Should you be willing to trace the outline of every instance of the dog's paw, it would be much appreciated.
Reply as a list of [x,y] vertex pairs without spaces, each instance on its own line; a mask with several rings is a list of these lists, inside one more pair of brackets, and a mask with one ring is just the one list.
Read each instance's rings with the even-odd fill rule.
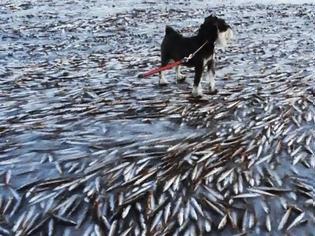
[[211,90],[211,88],[209,93],[212,95],[214,95],[218,93],[218,90],[216,89]]
[[186,78],[186,76],[184,75],[178,75],[176,78],[177,82],[184,82]]
[[161,86],[165,86],[169,84],[169,82],[165,79],[160,79],[159,82],[160,87]]
[[202,97],[203,95],[202,89],[199,87],[197,87],[193,86],[192,92],[192,96],[195,97]]

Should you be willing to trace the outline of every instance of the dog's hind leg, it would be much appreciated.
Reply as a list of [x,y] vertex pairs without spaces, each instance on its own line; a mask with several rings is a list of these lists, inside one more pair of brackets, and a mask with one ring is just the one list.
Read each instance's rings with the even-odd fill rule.
[[217,89],[215,87],[215,65],[214,54],[213,56],[207,63],[207,69],[206,76],[207,80],[209,83],[209,89],[211,93],[217,93]]
[[195,67],[195,74],[193,87],[192,92],[193,97],[202,96],[202,87],[200,81],[202,76],[203,70],[203,64],[202,62],[198,64]]
[[159,71],[159,77],[160,77],[159,81],[159,85],[167,85],[168,83],[168,82],[165,77],[165,72],[161,71],[160,73]]
[[[159,81],[159,85],[167,85],[168,83],[168,82],[165,77],[165,73],[166,72],[163,71],[159,72],[159,77],[160,77]],[[163,53],[163,52],[162,50],[161,59],[161,65],[162,67],[168,64],[169,60],[167,56]]]
[[178,82],[180,82],[184,81],[186,77],[184,76],[186,75],[181,74],[180,70],[181,66],[180,65],[175,68],[176,72],[176,78]]

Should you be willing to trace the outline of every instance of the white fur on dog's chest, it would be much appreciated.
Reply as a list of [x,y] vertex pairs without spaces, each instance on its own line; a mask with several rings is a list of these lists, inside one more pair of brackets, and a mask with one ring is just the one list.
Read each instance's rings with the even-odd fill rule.
[[206,66],[207,64],[210,60],[214,60],[215,58],[215,53],[214,53],[209,57],[204,59],[203,62],[203,66]]

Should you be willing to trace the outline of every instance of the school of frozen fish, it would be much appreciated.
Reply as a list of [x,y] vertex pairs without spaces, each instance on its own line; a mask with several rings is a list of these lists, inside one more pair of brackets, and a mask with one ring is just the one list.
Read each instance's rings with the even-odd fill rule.
[[[131,5],[123,10],[102,15],[80,14],[80,8],[86,12],[96,1],[43,1],[39,2],[6,0],[0,3],[0,87],[0,235],[111,235],[267,235],[285,235],[312,234],[315,229],[315,115],[314,4],[242,5],[199,6],[197,1],[164,2],[163,8],[150,1],[144,1],[138,9]],[[171,82],[167,87],[158,87],[158,76],[138,80],[137,75],[159,65],[159,47],[166,23],[188,35],[193,34],[210,11],[224,18],[233,25],[236,38],[227,49],[217,49],[217,95],[205,94],[202,99],[191,98],[193,70],[185,69],[186,82],[177,84],[174,71],[169,71],[167,76]]]

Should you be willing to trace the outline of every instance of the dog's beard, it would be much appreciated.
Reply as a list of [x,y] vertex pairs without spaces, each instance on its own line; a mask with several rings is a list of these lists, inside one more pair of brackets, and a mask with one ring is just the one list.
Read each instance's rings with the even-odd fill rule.
[[233,32],[229,27],[226,31],[222,32],[218,32],[218,35],[217,44],[222,47],[226,47],[228,42],[230,42],[232,40],[233,36]]

